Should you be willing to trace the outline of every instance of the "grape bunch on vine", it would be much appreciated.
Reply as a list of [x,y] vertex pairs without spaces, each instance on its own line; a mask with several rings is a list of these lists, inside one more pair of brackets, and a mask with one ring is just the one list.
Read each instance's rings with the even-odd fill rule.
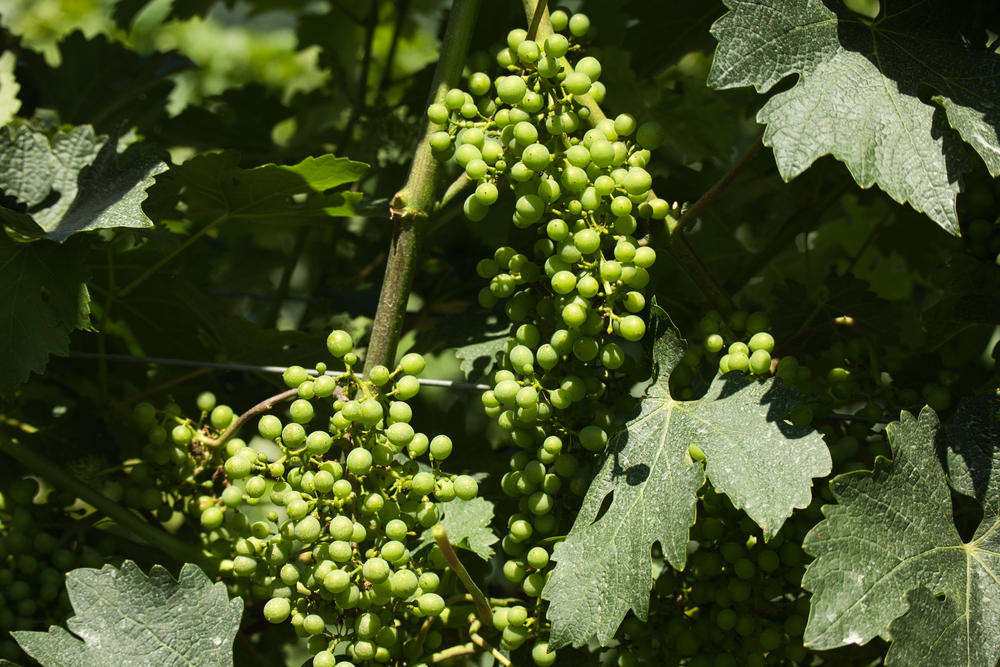
[[601,0],[488,4],[480,0],[232,3],[11,1],[0,18],[0,664],[24,665],[274,665],[330,667],[901,665],[1000,665],[1000,530],[1000,186],[998,11],[920,3],[774,0],[627,4]]

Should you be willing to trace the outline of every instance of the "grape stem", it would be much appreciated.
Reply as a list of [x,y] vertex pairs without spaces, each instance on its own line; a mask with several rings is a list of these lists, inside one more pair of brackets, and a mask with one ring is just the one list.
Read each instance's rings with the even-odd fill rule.
[[512,663],[501,653],[481,636],[478,632],[482,625],[482,621],[476,619],[470,626],[470,639],[478,646],[484,650],[489,651],[496,660],[505,667],[512,667]]
[[492,625],[493,617],[489,602],[486,597],[469,574],[456,553],[448,538],[446,530],[443,525],[437,524],[432,528],[432,533],[436,542],[450,566],[462,582],[472,598],[480,618],[485,624]]
[[758,138],[737,163],[732,166],[720,179],[693,204],[686,208],[680,218],[674,219],[669,216],[664,220],[667,224],[668,232],[671,236],[691,223],[723,193],[733,181],[753,160],[763,147],[762,141]]
[[[407,181],[392,199],[390,213],[395,225],[387,260],[386,270],[375,315],[364,367],[365,374],[376,365],[393,366],[422,242],[425,235],[428,215],[435,203],[435,184],[441,166],[432,154],[428,136],[437,129],[425,115]],[[457,84],[464,66],[481,0],[454,0],[445,32],[441,57],[437,64],[427,106],[442,102],[448,90]]]
[[116,503],[59,467],[53,465],[32,446],[0,432],[0,451],[14,459],[52,484],[75,495],[79,499],[89,504],[123,528],[180,563],[196,563],[210,573],[214,573],[216,566],[200,554],[198,550],[149,523],[128,509]]
[[255,415],[272,409],[275,405],[298,395],[298,388],[292,388],[270,397],[252,407],[243,413],[233,422],[215,439],[200,439],[201,443],[211,447],[217,447],[223,444],[234,435],[249,419]]
[[439,663],[459,656],[475,654],[480,650],[472,641],[465,644],[453,646],[435,653],[430,656],[429,663]]

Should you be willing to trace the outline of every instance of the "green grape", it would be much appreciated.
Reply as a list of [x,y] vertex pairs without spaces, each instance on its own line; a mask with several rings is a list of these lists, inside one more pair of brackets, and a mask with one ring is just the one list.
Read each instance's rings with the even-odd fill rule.
[[239,479],[248,476],[252,470],[252,463],[245,457],[237,455],[227,459],[224,465],[225,470],[228,476],[232,479]]
[[569,18],[568,25],[571,34],[577,37],[581,37],[587,34],[590,29],[591,23],[589,18],[587,15],[580,13],[576,13]]
[[278,624],[284,622],[289,616],[291,612],[291,606],[289,600],[284,598],[277,597],[269,599],[264,605],[263,612],[265,619],[271,623]]
[[228,507],[235,507],[241,504],[243,500],[243,492],[238,486],[229,486],[222,491],[221,498],[222,502]]
[[273,415],[265,415],[258,421],[258,432],[264,439],[272,440],[276,439],[281,433],[282,425],[279,419]]
[[453,446],[451,439],[445,435],[438,435],[431,440],[429,448],[432,456],[435,460],[444,460],[451,454]]
[[355,447],[349,453],[346,460],[347,469],[353,474],[358,476],[367,474],[372,469],[373,459],[371,452],[361,447]]
[[523,79],[518,76],[506,76],[498,78],[495,82],[497,94],[505,104],[516,104],[521,101],[527,91],[527,87]]
[[619,326],[622,337],[630,341],[638,341],[645,335],[645,322],[639,317],[635,315],[629,315],[622,318]]
[[400,569],[390,575],[390,583],[392,595],[398,598],[405,599],[409,598],[419,587],[418,576],[411,571],[406,569]]
[[769,353],[773,352],[775,342],[773,336],[771,334],[762,331],[755,334],[751,337],[748,343],[748,347],[751,352],[762,350]]
[[565,30],[568,25],[569,19],[568,15],[562,10],[556,10],[550,13],[550,20],[554,31],[559,32]]
[[[748,361],[750,371],[756,375],[765,375],[770,373],[771,363],[771,357],[768,351],[761,349],[756,349],[751,355]],[[730,361],[730,366],[732,369],[732,361]]]
[[201,514],[200,519],[201,526],[207,530],[213,530],[221,526],[223,522],[225,514],[223,509],[215,506],[206,508]]
[[573,95],[586,95],[590,90],[592,82],[589,76],[582,72],[573,72],[566,77],[563,81],[563,86],[567,92]]
[[445,608],[445,601],[441,596],[435,593],[423,593],[417,600],[418,607],[423,615],[428,616],[438,616]]
[[214,428],[222,430],[228,427],[232,422],[234,418],[234,413],[231,407],[227,405],[218,405],[211,410],[210,417],[210,422]]
[[328,335],[327,342],[327,348],[331,355],[338,358],[342,358],[348,354],[353,350],[354,342],[350,334],[342,330],[334,330]]
[[665,130],[659,123],[653,122],[647,122],[638,128],[636,135],[636,143],[644,149],[650,150],[654,150],[660,146],[663,142],[665,137]]

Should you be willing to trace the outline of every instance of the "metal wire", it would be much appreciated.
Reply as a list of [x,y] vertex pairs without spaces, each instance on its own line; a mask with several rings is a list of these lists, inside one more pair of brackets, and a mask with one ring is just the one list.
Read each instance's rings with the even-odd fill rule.
[[[70,357],[86,359],[97,359],[133,363],[143,363],[174,366],[202,368],[212,368],[222,370],[283,374],[289,367],[278,366],[245,364],[152,357],[105,353],[79,352],[70,352]],[[418,378],[418,382],[423,385],[429,386],[483,391],[493,388],[488,385],[475,383],[459,382],[446,380]],[[326,375],[337,377],[345,373],[342,371],[326,371]],[[320,374],[314,369],[306,369],[308,374],[316,377]]]

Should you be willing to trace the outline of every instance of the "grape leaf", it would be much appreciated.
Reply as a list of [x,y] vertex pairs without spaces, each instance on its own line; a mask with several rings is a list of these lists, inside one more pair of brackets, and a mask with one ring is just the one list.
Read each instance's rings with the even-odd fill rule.
[[0,232],[0,303],[3,309],[0,319],[0,395],[10,394],[33,372],[43,371],[51,354],[65,355],[68,351],[69,331],[89,326],[89,294],[85,283],[89,275],[83,249],[72,246],[60,246],[44,241],[18,243]]
[[0,188],[8,199],[16,202],[15,208],[0,205],[0,220],[25,235],[63,241],[76,232],[113,227],[149,228],[153,224],[142,211],[141,204],[155,175],[166,170],[166,164],[148,149],[138,145],[118,155],[116,138],[98,138],[90,126],[81,126],[57,132],[50,142],[46,136],[27,127],[8,126],[0,135]]
[[[799,401],[799,394],[777,380],[755,381],[734,373],[715,379],[703,398],[685,402],[675,400],[669,393],[668,376],[684,354],[685,344],[664,312],[655,309],[653,357],[658,371],[634,418],[611,441],[605,461],[592,482],[569,536],[553,550],[556,566],[542,593],[551,603],[548,614],[553,624],[550,644],[583,646],[594,635],[606,646],[630,607],[641,620],[647,616],[651,586],[650,549],[658,541],[669,563],[680,570],[685,565],[688,530],[695,520],[696,494],[706,477],[761,526],[766,538],[773,537],[793,510],[810,504],[812,478],[827,475],[832,463],[823,439],[813,430],[789,425],[781,420]],[[698,445],[706,456],[706,466],[693,462],[687,453],[690,444]]]
[[946,462],[950,485],[959,493],[976,499],[984,513],[982,524],[990,524],[1000,518],[1000,440],[1000,421],[997,417],[1000,412],[1000,397],[992,396],[966,400],[959,406],[953,419],[946,429],[947,443]]
[[251,220],[261,222],[284,222],[294,218],[323,220],[333,216],[348,216],[364,195],[356,192],[325,192],[338,186],[356,181],[368,170],[368,165],[327,154],[319,157],[308,157],[295,165],[267,164],[249,169],[239,168],[239,154],[233,150],[200,155],[169,171],[164,177],[175,187],[180,187],[180,199],[185,209],[174,212],[176,219],[190,219],[205,222],[223,220]]
[[243,603],[240,598],[229,599],[225,584],[212,582],[196,565],[185,563],[176,582],[166,569],[154,564],[147,577],[134,562],[125,561],[120,569],[107,565],[100,569],[79,568],[68,573],[66,582],[67,590],[76,615],[66,621],[71,633],[54,625],[47,632],[19,631],[11,633],[24,651],[44,665],[78,665],[82,667],[103,667],[113,664],[128,665],[193,666],[220,667],[233,664],[232,647],[242,616]]
[[[449,540],[453,545],[467,549],[475,553],[481,558],[488,561],[493,554],[492,546],[498,539],[490,527],[494,512],[493,503],[479,497],[468,500],[454,499],[446,503],[439,504],[443,514],[440,524],[444,526]],[[434,539],[430,529],[422,534],[423,541],[422,545],[433,543]]]
[[[962,13],[951,3],[929,0],[922,2],[882,2],[883,13],[872,23],[838,3],[815,0],[725,0],[731,11],[715,22],[711,32],[720,41],[708,82],[716,88],[753,85],[762,93],[790,74],[800,75],[795,86],[770,98],[758,114],[758,122],[767,125],[763,142],[772,147],[779,170],[785,181],[795,177],[828,152],[845,163],[858,184],[866,188],[875,183],[894,199],[923,212],[951,234],[959,234],[955,200],[960,188],[960,173],[968,168],[963,139],[979,154],[995,177],[1000,171],[1000,56],[965,39],[956,25]],[[923,101],[925,88],[933,91],[930,104]]]
[[[894,639],[886,665],[995,665],[1000,655],[1000,543],[1000,516],[988,513],[969,542],[963,542],[954,523],[949,485],[938,456],[939,422],[933,410],[924,407],[917,418],[906,412],[887,428],[893,459],[877,458],[874,470],[853,472],[833,478],[830,487],[838,504],[824,506],[825,519],[808,534],[803,547],[816,557],[804,575],[802,587],[813,592],[809,620],[804,637],[806,644],[821,650],[854,643],[862,645],[877,635]],[[989,465],[996,454],[977,446],[965,450]],[[996,490],[991,484],[985,505],[996,504]]]

